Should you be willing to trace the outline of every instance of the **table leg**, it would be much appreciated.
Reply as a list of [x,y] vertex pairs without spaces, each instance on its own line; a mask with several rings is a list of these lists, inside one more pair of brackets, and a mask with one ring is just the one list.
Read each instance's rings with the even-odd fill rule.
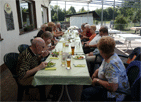
[[67,86],[66,84],[65,88],[69,101],[72,102],[71,98],[70,98]]
[[64,89],[64,85],[62,85],[62,89],[60,97],[59,96],[58,102],[60,101],[63,95]]
[[126,43],[127,48],[125,52],[127,51],[129,47],[132,49],[131,44],[131,40],[129,40],[127,44]]
[[[66,92],[66,93],[70,102],[72,102],[71,98],[70,98],[68,90],[67,85],[63,86],[65,85],[62,85],[62,89],[61,94],[58,100],[58,102],[60,101],[63,95],[64,91],[67,91]],[[65,90],[64,89],[65,86]]]

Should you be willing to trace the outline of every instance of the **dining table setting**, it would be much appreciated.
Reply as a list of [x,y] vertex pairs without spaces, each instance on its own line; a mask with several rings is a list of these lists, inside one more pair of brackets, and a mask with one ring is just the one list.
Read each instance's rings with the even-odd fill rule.
[[[65,87],[67,92],[67,85],[91,85],[92,81],[92,80],[90,77],[86,62],[85,55],[83,51],[80,38],[77,30],[66,30],[64,33],[64,34],[58,42],[54,49],[50,52],[50,54],[46,60],[44,60],[48,63],[47,66],[43,69],[38,71],[34,76],[32,83],[33,86],[44,85],[61,85]],[[64,90],[63,88],[62,93]],[[69,93],[68,96],[69,98]]]

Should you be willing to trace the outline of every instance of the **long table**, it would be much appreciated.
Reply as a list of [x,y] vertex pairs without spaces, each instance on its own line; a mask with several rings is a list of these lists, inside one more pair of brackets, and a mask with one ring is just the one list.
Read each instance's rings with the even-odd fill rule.
[[[71,59],[71,69],[67,70],[65,65],[65,67],[62,67],[61,64],[61,55],[59,55],[59,59],[50,59],[51,55],[46,59],[46,62],[50,61],[51,60],[53,60],[51,61],[55,63],[57,64],[53,67],[56,67],[56,70],[40,70],[34,75],[34,79],[33,80],[32,85],[36,86],[39,85],[90,85],[92,81],[89,74],[87,66],[86,61],[85,59],[81,60],[76,60],[72,58]],[[59,50],[63,50],[65,52],[71,52],[71,44],[70,42],[69,47],[67,47],[63,48],[63,44],[64,38],[61,38],[61,39],[56,46],[54,50],[58,51]],[[79,37],[75,37],[76,44],[75,49],[75,53],[80,54],[84,54],[83,51],[80,41],[80,38]],[[75,67],[74,64],[85,64],[85,67]],[[68,96],[69,98],[69,95]]]

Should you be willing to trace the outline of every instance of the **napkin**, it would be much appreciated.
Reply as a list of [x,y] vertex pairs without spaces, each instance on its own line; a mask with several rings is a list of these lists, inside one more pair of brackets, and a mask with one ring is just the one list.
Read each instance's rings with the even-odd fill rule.
[[45,68],[45,70],[56,70],[56,67],[48,67],[50,68]]
[[77,67],[85,67],[85,65],[83,64],[78,64],[73,66]]
[[50,59],[60,59],[57,57],[50,57]]

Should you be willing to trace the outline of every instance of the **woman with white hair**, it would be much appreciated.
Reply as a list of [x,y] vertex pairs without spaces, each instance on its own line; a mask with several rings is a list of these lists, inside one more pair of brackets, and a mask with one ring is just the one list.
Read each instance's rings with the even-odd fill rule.
[[48,25],[44,24],[40,27],[40,31],[38,32],[36,37],[42,37],[40,36],[44,33],[47,26]]

